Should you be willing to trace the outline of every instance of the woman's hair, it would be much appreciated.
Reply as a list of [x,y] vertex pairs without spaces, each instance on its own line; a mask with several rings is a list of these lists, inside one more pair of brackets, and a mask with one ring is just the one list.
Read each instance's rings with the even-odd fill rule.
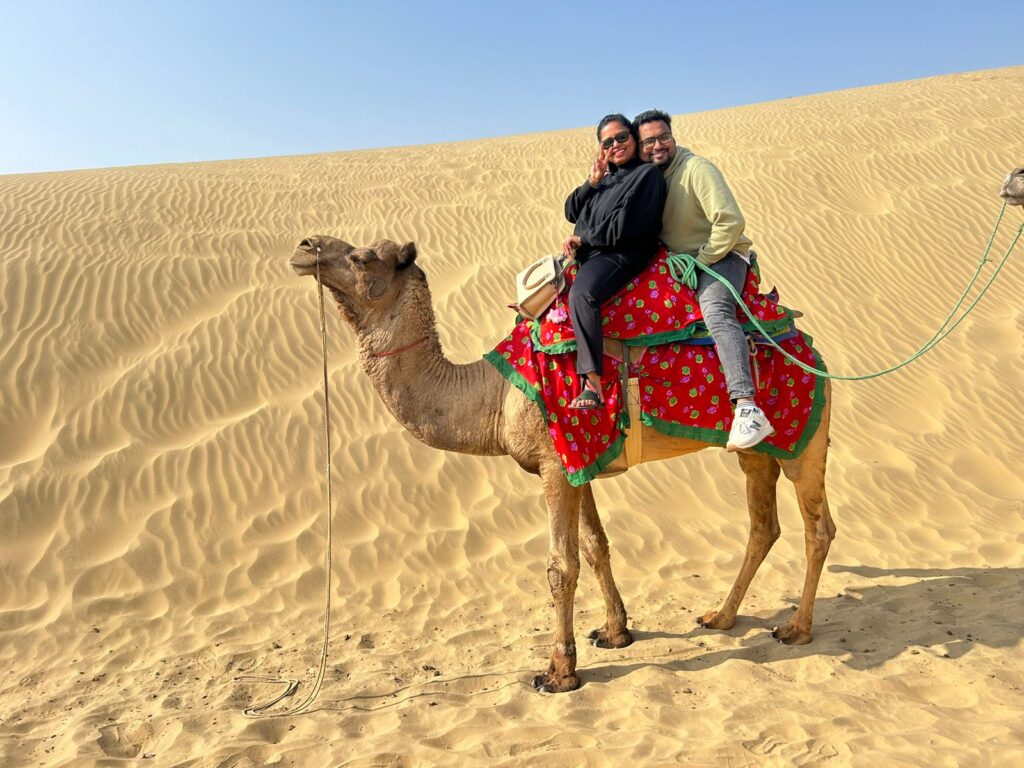
[[630,133],[633,137],[635,141],[639,142],[639,137],[637,128],[630,120],[620,113],[613,113],[605,116],[601,119],[597,127],[597,136],[600,141],[601,132],[606,125],[613,122],[621,123]]

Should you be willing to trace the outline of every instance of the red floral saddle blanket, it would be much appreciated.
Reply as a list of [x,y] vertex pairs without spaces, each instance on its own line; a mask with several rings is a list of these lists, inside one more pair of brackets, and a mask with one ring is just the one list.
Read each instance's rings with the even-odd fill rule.
[[[628,376],[638,378],[641,422],[663,433],[724,446],[733,417],[724,375],[693,290],[677,282],[671,275],[662,250],[649,266],[601,308],[605,337],[648,349],[639,362],[630,366]],[[507,337],[484,357],[539,407],[547,420],[551,437],[568,479],[576,486],[588,482],[621,454],[629,419],[623,403],[620,361],[607,357],[603,385],[605,407],[593,410],[570,409],[568,405],[580,390],[575,371],[575,338],[568,319],[567,296],[575,268],[569,267],[566,290],[547,313],[537,321],[521,320]],[[755,374],[756,400],[777,431],[754,449],[781,458],[796,458],[816,431],[824,401],[824,379],[807,373],[766,343],[755,343],[752,367]],[[756,262],[748,273],[743,299],[765,329],[785,351],[808,366],[825,369],[809,338],[795,328],[793,311],[779,304],[777,294],[760,294]],[[743,328],[758,341],[749,320]],[[748,318],[738,309],[741,323]]]

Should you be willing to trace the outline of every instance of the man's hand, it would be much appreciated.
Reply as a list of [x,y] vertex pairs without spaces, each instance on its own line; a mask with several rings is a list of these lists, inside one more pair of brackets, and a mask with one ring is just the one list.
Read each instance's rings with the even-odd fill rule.
[[562,251],[563,255],[569,258],[572,258],[576,249],[582,244],[581,237],[574,235],[572,235],[563,242]]

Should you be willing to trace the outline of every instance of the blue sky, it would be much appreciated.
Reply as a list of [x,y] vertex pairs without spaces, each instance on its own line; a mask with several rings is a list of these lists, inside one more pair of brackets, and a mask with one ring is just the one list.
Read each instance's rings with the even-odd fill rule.
[[821,2],[576,2],[435,0],[431,2],[271,2],[115,1],[0,0],[0,174],[96,167],[297,154],[461,140],[593,125],[606,112],[634,113],[655,106],[672,113],[686,113],[887,82],[1024,63],[1024,0]]

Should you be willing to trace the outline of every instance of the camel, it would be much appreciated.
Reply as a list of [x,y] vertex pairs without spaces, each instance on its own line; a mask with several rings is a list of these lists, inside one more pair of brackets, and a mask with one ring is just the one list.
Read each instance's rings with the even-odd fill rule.
[[1024,167],[1018,167],[1008,174],[1001,188],[1000,193],[1001,197],[1005,200],[1008,205],[1024,206]]
[[[579,549],[595,573],[605,601],[606,621],[588,636],[598,648],[622,648],[632,643],[625,608],[612,574],[608,542],[589,483],[575,488],[566,478],[539,409],[485,360],[463,365],[450,363],[441,350],[426,274],[416,263],[416,244],[379,240],[366,247],[357,247],[333,237],[317,236],[301,240],[289,264],[298,275],[316,275],[318,258],[321,278],[357,338],[360,363],[389,411],[417,438],[433,448],[478,455],[509,455],[525,470],[540,477],[548,513],[550,539],[547,576],[555,608],[554,646],[547,669],[533,679],[534,688],[550,693],[571,691],[579,687],[573,619],[573,602],[580,568]],[[827,401],[817,431],[798,459],[779,460],[757,452],[738,452],[739,466],[745,474],[750,530],[744,558],[734,585],[721,607],[698,618],[699,626],[725,631],[733,627],[740,604],[756,571],[780,533],[776,501],[776,482],[781,472],[794,484],[805,529],[806,571],[800,603],[787,625],[774,629],[773,636],[787,645],[811,642],[814,602],[819,578],[836,529],[829,512],[824,483],[828,445],[830,389],[826,388]],[[720,446],[662,435],[644,426],[644,447],[656,442],[655,458],[666,458]]]

